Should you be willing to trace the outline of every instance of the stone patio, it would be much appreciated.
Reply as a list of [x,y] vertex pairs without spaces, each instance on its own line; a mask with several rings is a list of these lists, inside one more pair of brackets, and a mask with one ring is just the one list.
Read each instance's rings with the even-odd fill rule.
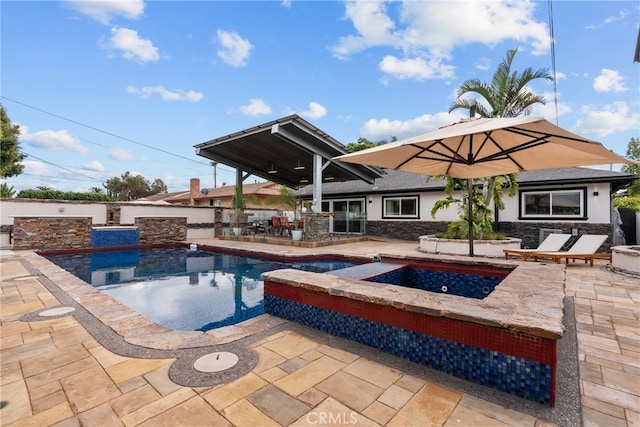
[[[180,349],[174,340],[184,343],[175,331],[166,331],[165,339],[147,343],[142,330],[160,328],[125,311],[110,312],[111,326],[107,327],[83,307],[94,302],[98,308],[106,302],[70,280],[64,271],[49,269],[29,252],[2,252],[1,264],[0,419],[1,425],[68,426],[144,425],[197,426],[227,425],[246,426],[366,425],[403,426],[546,426],[551,425],[640,426],[640,279],[609,272],[602,261],[592,268],[576,262],[566,267],[565,287],[576,311],[571,320],[576,329],[578,375],[580,402],[576,418],[555,408],[548,408],[483,389],[357,344],[266,316],[242,330],[232,328],[190,341]],[[171,380],[181,368],[187,380],[202,377],[185,368],[176,367],[176,361],[193,361],[206,348],[244,348],[256,358],[222,383],[204,386],[183,386]],[[402,242],[363,242],[318,248],[284,248],[251,242],[213,240],[197,242],[282,253],[340,253],[369,256],[381,253],[415,254],[418,244]],[[45,309],[62,306],[75,306],[76,310],[47,317],[37,315]],[[51,283],[64,291],[50,291]],[[241,353],[240,360],[252,358]]]

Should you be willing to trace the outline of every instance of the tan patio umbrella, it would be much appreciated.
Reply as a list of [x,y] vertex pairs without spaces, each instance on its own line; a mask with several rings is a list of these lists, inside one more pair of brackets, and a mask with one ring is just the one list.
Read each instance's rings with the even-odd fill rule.
[[[602,144],[579,136],[557,126],[540,117],[518,117],[514,118],[470,118],[430,132],[369,149],[333,158],[340,161],[381,167],[434,176],[444,175],[468,180],[469,201],[472,201],[472,179],[495,176],[526,171],[566,167],[624,163],[630,161],[604,148]],[[472,204],[469,202],[469,255],[473,257],[472,218]]]

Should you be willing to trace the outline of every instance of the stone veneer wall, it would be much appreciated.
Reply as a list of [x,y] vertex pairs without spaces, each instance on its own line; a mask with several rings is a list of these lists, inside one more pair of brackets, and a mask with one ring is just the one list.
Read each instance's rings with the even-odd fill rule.
[[[580,222],[499,222],[497,230],[508,236],[521,239],[523,248],[536,248],[539,243],[539,232],[540,228],[553,229],[560,229],[564,233],[571,234],[572,229],[577,229],[579,234],[601,234],[610,236],[600,248],[600,252],[609,252],[612,242],[611,238],[612,228],[611,224],[601,223],[596,224]],[[438,232],[445,232],[449,222],[433,221],[368,221],[366,225],[367,235],[408,240],[418,240],[420,236],[432,235]]]
[[140,245],[150,244],[165,243],[187,240],[187,217],[140,217],[135,219],[135,225],[139,226],[140,234]]
[[[588,234],[608,235],[609,237],[601,247],[598,252],[609,252],[612,244],[612,227],[610,224],[602,223],[595,224],[591,223],[575,222],[502,222],[498,224],[498,230],[509,236],[522,239],[522,248],[536,248],[539,244],[539,232],[541,228],[550,229],[558,229],[567,234],[571,234],[573,229],[577,229],[579,235]],[[571,238],[564,249],[567,249],[573,243],[573,239]]]
[[330,226],[330,219],[333,214],[320,212],[318,213],[313,212],[309,213],[305,213],[304,232],[304,241],[317,241],[328,240],[330,236],[329,230]]
[[50,249],[74,249],[91,247],[92,223],[92,217],[77,218],[65,217],[17,217],[14,219],[13,232],[13,248],[16,250],[35,249],[39,250]]
[[118,204],[108,204],[106,205],[107,213],[107,225],[120,225],[121,213],[121,206]]
[[428,235],[432,235],[438,232],[446,232],[449,222],[435,221],[367,221],[366,226],[366,235],[407,240],[418,240],[420,236]]

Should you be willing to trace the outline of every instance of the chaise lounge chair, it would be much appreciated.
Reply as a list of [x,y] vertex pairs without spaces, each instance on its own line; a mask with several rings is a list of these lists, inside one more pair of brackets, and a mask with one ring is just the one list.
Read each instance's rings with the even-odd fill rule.
[[582,235],[571,247],[568,251],[546,252],[536,252],[531,255],[535,261],[549,259],[559,264],[563,258],[568,265],[570,259],[574,261],[578,259],[590,262],[590,266],[593,267],[594,259],[607,259],[611,262],[611,253],[597,253],[597,251],[606,240],[608,236],[606,235]]
[[504,249],[505,259],[509,259],[509,256],[522,257],[522,261],[526,261],[528,257],[537,252],[553,252],[560,251],[565,243],[568,241],[571,236],[570,234],[563,234],[553,233],[548,235],[536,249]]

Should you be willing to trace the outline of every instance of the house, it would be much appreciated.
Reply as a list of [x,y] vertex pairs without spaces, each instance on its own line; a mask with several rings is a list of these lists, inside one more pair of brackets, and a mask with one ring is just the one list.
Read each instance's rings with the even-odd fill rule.
[[[175,205],[204,206],[208,206],[226,208],[232,208],[235,191],[235,186],[226,186],[215,188],[200,188],[200,180],[196,178],[192,178],[190,182],[190,190],[165,194],[158,194],[146,197],[138,200],[146,200],[155,202],[162,201]],[[247,201],[247,209],[274,208],[278,208],[279,206],[270,206],[270,200],[279,198],[281,185],[268,181],[243,184],[243,193]]]
[[[576,235],[585,234],[605,234],[613,236],[614,212],[612,204],[612,194],[639,178],[635,175],[622,172],[578,167],[522,172],[518,176],[519,190],[517,196],[511,198],[505,197],[505,210],[495,211],[495,228],[509,236],[521,238],[523,247],[536,247],[547,233],[559,230]],[[419,236],[445,231],[449,222],[458,219],[457,209],[453,207],[445,211],[439,211],[433,219],[430,211],[436,201],[445,198],[444,181],[428,180],[426,176],[386,169],[384,175],[370,184],[363,181],[354,181],[323,183],[322,211],[334,213],[331,223],[331,231],[335,233],[364,233],[371,235],[409,240],[418,240]],[[299,196],[309,199],[312,193],[308,186],[298,189]],[[628,233],[627,244],[635,244],[635,233]],[[605,245],[609,247],[614,242],[611,237]]]
[[[495,229],[513,237],[521,238],[523,247],[536,247],[547,233],[560,231],[577,235],[586,234],[605,234],[613,236],[616,221],[612,201],[612,194],[639,178],[633,174],[593,168],[576,167],[523,172],[518,175],[519,192],[514,198],[504,197],[505,209],[495,212]],[[360,234],[417,241],[420,236],[445,231],[450,221],[458,219],[457,207],[437,212],[434,219],[430,214],[435,201],[445,198],[444,181],[429,179],[422,175],[387,169],[372,184],[359,180],[322,183],[322,212],[333,212],[330,222],[330,232],[336,234]],[[188,204],[191,196],[194,200],[193,206],[216,206],[230,209],[234,186],[200,190],[198,180],[192,190],[162,199],[173,204]],[[276,208],[254,200],[277,195],[281,186],[269,181],[243,185],[244,195],[254,202],[247,207],[262,218],[259,212]],[[311,186],[302,186],[296,192],[301,198],[312,201],[313,194]],[[626,233],[626,244],[638,243],[634,223],[631,232]],[[613,237],[604,245],[613,246]]]

